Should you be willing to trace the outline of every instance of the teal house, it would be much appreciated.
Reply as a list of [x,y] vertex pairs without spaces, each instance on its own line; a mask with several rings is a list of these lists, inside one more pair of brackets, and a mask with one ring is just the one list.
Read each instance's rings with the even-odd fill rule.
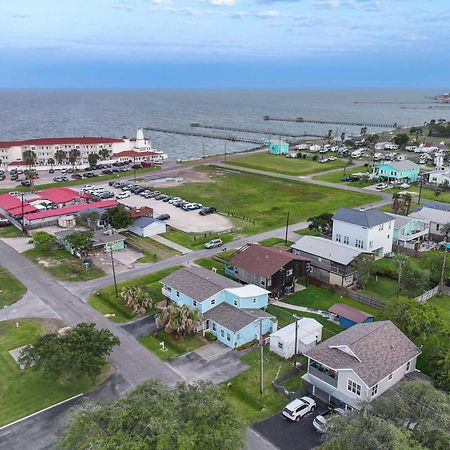
[[388,214],[395,219],[394,225],[393,240],[393,244],[406,248],[418,250],[422,242],[428,239],[428,237],[430,230],[429,223],[421,219],[413,217],[393,214]]
[[[125,247],[125,243],[126,237],[112,230],[98,230],[93,234],[92,241],[92,247],[89,253],[102,252],[106,252],[123,250]],[[84,231],[87,230],[73,229],[65,230],[55,233],[56,241],[72,254],[76,253],[75,249],[66,238],[66,237],[75,232]]]
[[244,285],[201,267],[183,267],[161,280],[163,285],[162,292],[167,299],[181,305],[186,305],[192,309],[197,309],[201,314],[201,328],[204,333],[208,332],[215,336],[217,340],[232,348],[238,347],[259,338],[261,331],[263,335],[277,331],[277,321],[275,317],[261,309],[268,306],[269,291],[252,284]]
[[268,147],[269,154],[270,153],[276,155],[286,155],[289,151],[289,145],[288,143],[281,140],[270,140],[264,142],[264,145]]
[[387,162],[376,165],[374,173],[375,177],[385,182],[394,183],[412,183],[417,181],[419,173],[420,166],[408,160],[403,161]]

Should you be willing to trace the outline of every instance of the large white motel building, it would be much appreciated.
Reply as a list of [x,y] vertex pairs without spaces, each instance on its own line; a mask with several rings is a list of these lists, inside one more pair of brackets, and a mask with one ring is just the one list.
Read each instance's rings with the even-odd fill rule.
[[[87,165],[89,153],[96,153],[108,157],[101,157],[99,161],[113,160],[118,161],[149,162],[158,162],[168,157],[163,152],[152,149],[150,140],[146,139],[142,129],[138,129],[136,138],[73,137],[60,137],[31,139],[19,141],[0,141],[0,166],[12,168],[16,166],[24,165],[23,153],[31,149],[37,156],[36,168],[46,168],[51,165],[49,161],[54,160],[57,166],[68,165],[68,159],[70,151],[76,148],[81,153],[76,165]],[[59,164],[55,157],[56,152],[63,150],[67,158]],[[108,155],[104,150],[108,150]]]

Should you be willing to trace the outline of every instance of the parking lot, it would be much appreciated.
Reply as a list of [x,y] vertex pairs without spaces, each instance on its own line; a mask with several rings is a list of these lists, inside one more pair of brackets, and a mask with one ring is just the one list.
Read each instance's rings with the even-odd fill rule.
[[[218,232],[228,230],[233,228],[233,224],[225,217],[215,213],[204,216],[199,215],[199,210],[185,211],[172,205],[167,202],[159,201],[152,198],[147,199],[139,195],[132,194],[128,197],[117,201],[129,207],[140,207],[147,206],[153,208],[155,217],[161,214],[169,214],[171,218],[165,222],[173,227],[188,232],[194,232],[198,233],[207,232]],[[103,187],[105,191],[109,191],[118,194],[123,192],[122,190],[109,186],[108,183],[96,183],[95,187]],[[81,185],[78,189],[82,189]]]

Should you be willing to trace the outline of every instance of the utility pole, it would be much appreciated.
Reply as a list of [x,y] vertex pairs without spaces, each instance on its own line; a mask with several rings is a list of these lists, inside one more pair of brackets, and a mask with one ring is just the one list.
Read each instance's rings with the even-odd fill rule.
[[292,316],[296,319],[295,322],[295,346],[294,363],[294,367],[297,367],[297,363],[298,345],[298,321],[299,317],[295,315]]
[[259,341],[260,349],[260,390],[261,396],[264,392],[264,380],[263,359],[263,344],[262,323],[262,318],[259,319],[260,323],[260,343]]
[[21,196],[21,222],[22,234],[25,234],[24,217],[24,194],[22,191]]
[[205,146],[204,137],[202,140],[202,158],[205,159]]
[[439,287],[439,291],[441,295],[443,293],[444,281],[445,272],[446,264],[447,253],[448,245],[446,238],[444,241],[445,246],[444,255],[441,272],[440,282]]
[[136,156],[134,156],[133,158],[133,162],[134,178],[134,182],[136,182]]
[[400,287],[402,272],[402,267],[405,262],[404,260],[398,260],[399,267],[397,285],[397,289],[396,296],[398,299],[400,291]]
[[289,210],[287,213],[286,223],[285,234],[285,246],[287,246],[288,236],[289,219]]
[[224,162],[226,162],[227,154],[227,141],[224,141]]
[[421,200],[422,191],[423,179],[421,178],[419,191],[418,204],[420,204]]
[[115,295],[117,299],[118,297],[118,290],[116,277],[114,261],[113,252],[112,248],[110,251],[111,259],[113,274],[114,283],[115,291]]

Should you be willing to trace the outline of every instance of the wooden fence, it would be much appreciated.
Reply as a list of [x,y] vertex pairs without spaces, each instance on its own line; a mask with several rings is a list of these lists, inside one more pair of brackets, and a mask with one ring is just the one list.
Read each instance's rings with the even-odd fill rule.
[[[433,288],[414,298],[418,301],[421,302],[425,302],[431,298],[435,296],[440,294],[440,286],[438,285]],[[443,292],[441,292],[445,295],[450,295],[450,287],[447,286],[443,286]]]

